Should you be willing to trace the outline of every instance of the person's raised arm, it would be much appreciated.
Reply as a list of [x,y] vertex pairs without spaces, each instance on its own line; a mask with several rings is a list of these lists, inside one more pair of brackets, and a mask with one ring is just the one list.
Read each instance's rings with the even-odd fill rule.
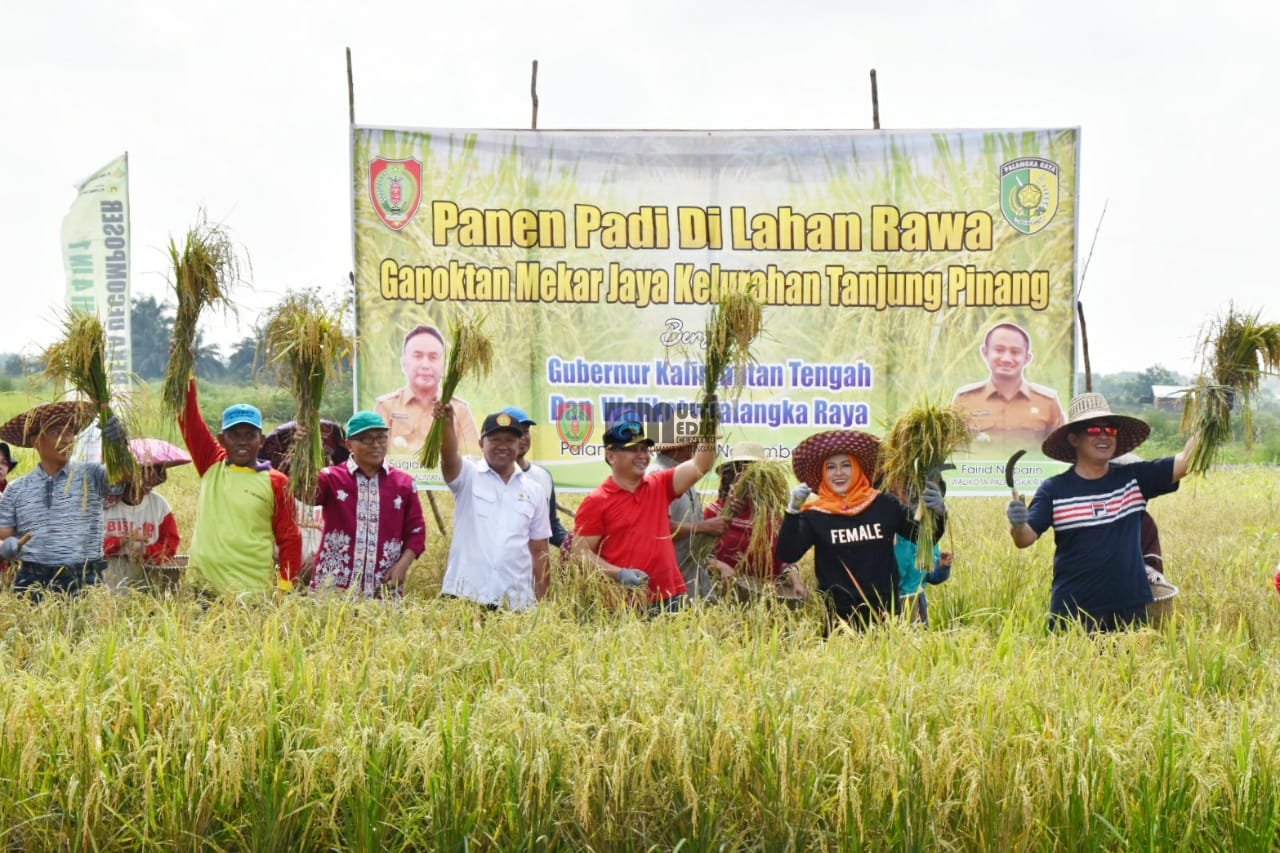
[[1197,436],[1194,432],[1187,440],[1182,450],[1174,456],[1173,475],[1173,480],[1176,482],[1183,478],[1187,473],[1191,454],[1195,447],[1197,440]]
[[225,458],[225,451],[219,444],[203,417],[199,405],[195,378],[191,377],[188,382],[183,409],[178,418],[179,428],[198,474],[201,476],[213,465]]
[[1015,498],[1009,502],[1006,511],[1006,515],[1010,525],[1011,537],[1018,548],[1026,548],[1034,544],[1040,536],[1029,524],[1030,510],[1022,498]]
[[674,470],[672,485],[674,492],[678,495],[683,494],[691,488],[707,474],[711,471],[716,459],[716,448],[714,440],[699,440],[693,458],[679,464]]
[[443,429],[440,457],[441,473],[446,484],[453,482],[461,472],[462,460],[459,450],[459,440],[454,421],[454,412],[452,404],[447,404],[436,401],[433,410],[433,417],[442,421]]

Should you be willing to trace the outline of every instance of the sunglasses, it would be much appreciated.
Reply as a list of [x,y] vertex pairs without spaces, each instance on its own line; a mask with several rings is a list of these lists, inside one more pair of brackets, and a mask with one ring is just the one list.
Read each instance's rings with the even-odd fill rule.
[[1108,424],[1096,424],[1085,427],[1081,432],[1085,435],[1095,437],[1105,435],[1105,436],[1114,437],[1118,435],[1118,427]]

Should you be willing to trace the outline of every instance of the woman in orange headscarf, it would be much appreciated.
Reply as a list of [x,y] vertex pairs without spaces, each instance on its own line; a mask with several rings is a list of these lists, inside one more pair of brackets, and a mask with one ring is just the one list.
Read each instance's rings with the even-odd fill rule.
[[[858,431],[832,431],[810,436],[792,451],[793,468],[802,485],[795,489],[778,537],[777,557],[785,563],[795,563],[813,547],[818,586],[834,615],[860,627],[896,609],[898,598],[898,571],[893,548],[895,534],[915,542],[919,530],[911,511],[892,495],[878,491],[872,486],[879,450],[878,438]],[[940,492],[931,483],[921,495],[926,505],[945,520],[945,508]]]

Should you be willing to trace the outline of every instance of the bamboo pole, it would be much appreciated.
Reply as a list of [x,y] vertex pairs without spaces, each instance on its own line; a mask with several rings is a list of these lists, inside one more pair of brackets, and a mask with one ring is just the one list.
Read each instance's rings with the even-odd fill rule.
[[349,124],[355,125],[354,104],[354,93],[351,48],[348,46],[345,51],[346,55],[346,65],[349,113]]
[[1076,290],[1076,308],[1081,330],[1081,343],[1083,360],[1085,392],[1092,392],[1091,365],[1087,334],[1087,328],[1081,298],[1086,277],[1103,221],[1110,199],[1104,202],[1104,207],[1097,224],[1089,252],[1081,272],[1079,284]]

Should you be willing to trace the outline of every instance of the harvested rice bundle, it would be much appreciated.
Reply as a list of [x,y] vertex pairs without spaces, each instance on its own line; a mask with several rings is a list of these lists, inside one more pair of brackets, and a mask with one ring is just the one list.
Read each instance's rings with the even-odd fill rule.
[[309,507],[315,497],[319,472],[324,466],[325,460],[319,411],[326,383],[331,377],[342,375],[344,361],[351,356],[354,346],[352,338],[343,328],[343,309],[328,309],[314,291],[290,294],[268,314],[263,331],[263,354],[266,362],[292,391],[296,402],[296,426],[290,451],[289,468],[290,491],[296,499]]
[[750,347],[763,329],[763,306],[753,292],[746,290],[730,290],[723,293],[719,301],[710,311],[706,324],[705,375],[699,433],[703,441],[714,441],[719,425],[718,386],[727,368],[733,368],[733,380],[740,388],[745,379],[745,371],[752,359]]
[[[880,479],[885,489],[905,499],[920,499],[930,472],[945,464],[956,452],[969,446],[971,433],[963,413],[954,407],[927,402],[912,408],[899,417],[882,440],[880,452]],[[931,568],[937,527],[933,512],[925,508],[921,499],[917,513],[920,525],[917,547],[917,568]]]
[[[464,377],[487,377],[492,369],[494,348],[491,341],[483,332],[483,317],[472,318],[460,313],[455,318],[450,327],[453,344],[440,391],[439,402],[450,403],[456,389]],[[421,461],[428,468],[438,467],[443,435],[443,421],[433,420],[422,450]]]
[[1263,375],[1280,370],[1280,324],[1261,323],[1258,313],[1250,315],[1237,312],[1232,305],[1225,314],[1210,323],[1201,341],[1202,372],[1184,407],[1182,429],[1195,437],[1188,461],[1188,472],[1204,474],[1210,468],[1220,449],[1232,435],[1231,413],[1237,401],[1246,442],[1251,446],[1253,435],[1253,404]]
[[745,556],[747,563],[754,565],[767,566],[773,558],[774,538],[784,512],[790,500],[789,464],[778,460],[768,460],[748,463],[734,482],[721,513],[724,517],[732,517],[734,508],[750,506],[752,512],[753,524]]
[[[93,403],[97,410],[99,427],[104,427],[113,413],[111,392],[105,364],[106,336],[100,319],[95,315],[72,310],[67,313],[63,324],[64,338],[50,346],[44,353],[46,376],[55,382],[72,387]],[[115,484],[136,479],[137,463],[129,447],[127,435],[108,436],[105,432],[102,438],[102,457],[111,483]]]
[[162,401],[175,417],[182,411],[187,384],[194,366],[194,346],[200,314],[208,306],[232,307],[228,293],[241,279],[239,259],[226,231],[220,226],[209,223],[202,218],[201,222],[188,231],[181,250],[172,239],[169,248],[173,269],[173,285],[177,301],[173,333],[173,343],[162,391]]

